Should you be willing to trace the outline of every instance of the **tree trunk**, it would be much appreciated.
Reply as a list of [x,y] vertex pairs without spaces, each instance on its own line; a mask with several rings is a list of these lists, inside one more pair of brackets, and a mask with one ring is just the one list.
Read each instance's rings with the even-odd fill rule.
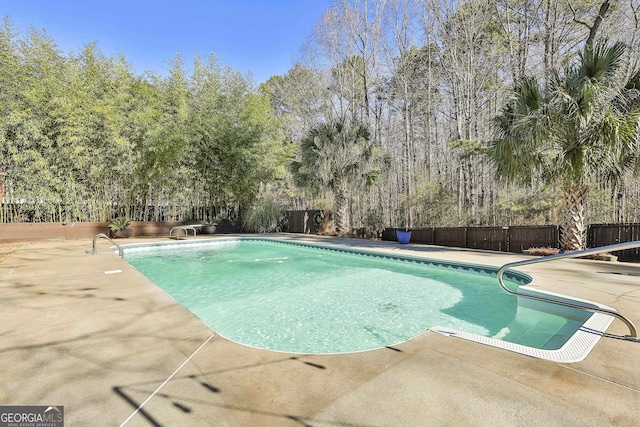
[[344,179],[340,179],[336,184],[335,189],[335,225],[336,231],[343,232],[348,230],[349,226],[348,210],[347,195],[347,183]]
[[565,208],[563,221],[561,225],[561,248],[565,251],[576,251],[586,249],[586,235],[585,210],[588,187],[581,183],[571,183],[565,182],[562,189],[565,200]]

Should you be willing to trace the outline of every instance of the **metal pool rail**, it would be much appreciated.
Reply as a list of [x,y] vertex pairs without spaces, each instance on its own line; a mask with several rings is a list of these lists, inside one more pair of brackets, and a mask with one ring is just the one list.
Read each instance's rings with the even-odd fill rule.
[[601,312],[619,319],[624,322],[629,329],[631,335],[618,335],[605,333],[604,336],[627,340],[636,342],[640,342],[636,327],[630,319],[614,310],[599,307],[595,307],[583,304],[523,293],[509,289],[504,283],[502,277],[505,271],[515,267],[545,262],[561,259],[582,257],[589,255],[635,248],[640,247],[640,241],[629,242],[594,248],[573,252],[535,258],[505,264],[497,271],[497,279],[502,289],[506,292],[513,295],[559,305],[576,308],[592,312]]
[[99,234],[94,235],[93,240],[92,250],[90,253],[94,255],[97,253],[96,243],[99,238],[104,238],[106,239],[118,248],[119,256],[122,258],[124,258],[123,248],[116,243],[110,238],[106,235],[101,233]]

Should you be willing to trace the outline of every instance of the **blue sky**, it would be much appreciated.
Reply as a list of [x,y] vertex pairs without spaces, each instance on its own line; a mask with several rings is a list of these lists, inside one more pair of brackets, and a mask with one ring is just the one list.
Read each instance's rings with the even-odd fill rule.
[[64,52],[79,51],[85,43],[96,42],[101,51],[109,56],[121,52],[138,74],[149,70],[165,74],[169,62],[179,51],[188,67],[195,53],[204,58],[215,52],[221,65],[227,65],[243,73],[252,71],[255,83],[265,82],[271,75],[283,75],[290,69],[301,46],[315,26],[332,0],[96,0],[92,1],[72,0],[1,0],[0,5],[0,16],[8,15],[22,33],[32,27],[46,30]]

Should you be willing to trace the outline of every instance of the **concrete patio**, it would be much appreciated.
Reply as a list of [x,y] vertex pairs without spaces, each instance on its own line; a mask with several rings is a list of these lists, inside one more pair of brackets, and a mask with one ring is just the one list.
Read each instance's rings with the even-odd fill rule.
[[[585,360],[577,363],[555,363],[435,333],[428,332],[397,346],[359,353],[336,355],[298,355],[254,349],[225,340],[111,251],[88,256],[91,240],[0,245],[0,355],[2,374],[0,381],[0,405],[64,405],[67,426],[401,426],[460,425],[494,426],[637,426],[640,422],[640,344],[603,337]],[[609,305],[640,324],[640,265],[584,260],[565,260],[522,267],[535,281],[533,286]],[[357,240],[285,235],[289,238],[317,239],[343,245],[374,247],[386,251],[499,266],[526,257],[522,255]],[[615,320],[608,332],[623,334],[629,333],[622,322]],[[102,240],[101,250],[109,245]]]

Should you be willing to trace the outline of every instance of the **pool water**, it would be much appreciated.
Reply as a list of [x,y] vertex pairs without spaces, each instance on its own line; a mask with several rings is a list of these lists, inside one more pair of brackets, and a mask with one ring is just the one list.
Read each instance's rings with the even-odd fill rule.
[[[359,351],[388,346],[410,339],[432,327],[440,326],[537,348],[556,349],[563,345],[580,327],[591,313],[563,308],[562,314],[538,302],[534,307],[517,304],[519,299],[502,291],[487,267],[473,268],[394,259],[261,239],[235,239],[186,245],[152,246],[125,250],[125,259],[213,329],[229,339],[258,348],[301,353],[333,353]],[[517,287],[518,283],[511,281],[509,287]]]

